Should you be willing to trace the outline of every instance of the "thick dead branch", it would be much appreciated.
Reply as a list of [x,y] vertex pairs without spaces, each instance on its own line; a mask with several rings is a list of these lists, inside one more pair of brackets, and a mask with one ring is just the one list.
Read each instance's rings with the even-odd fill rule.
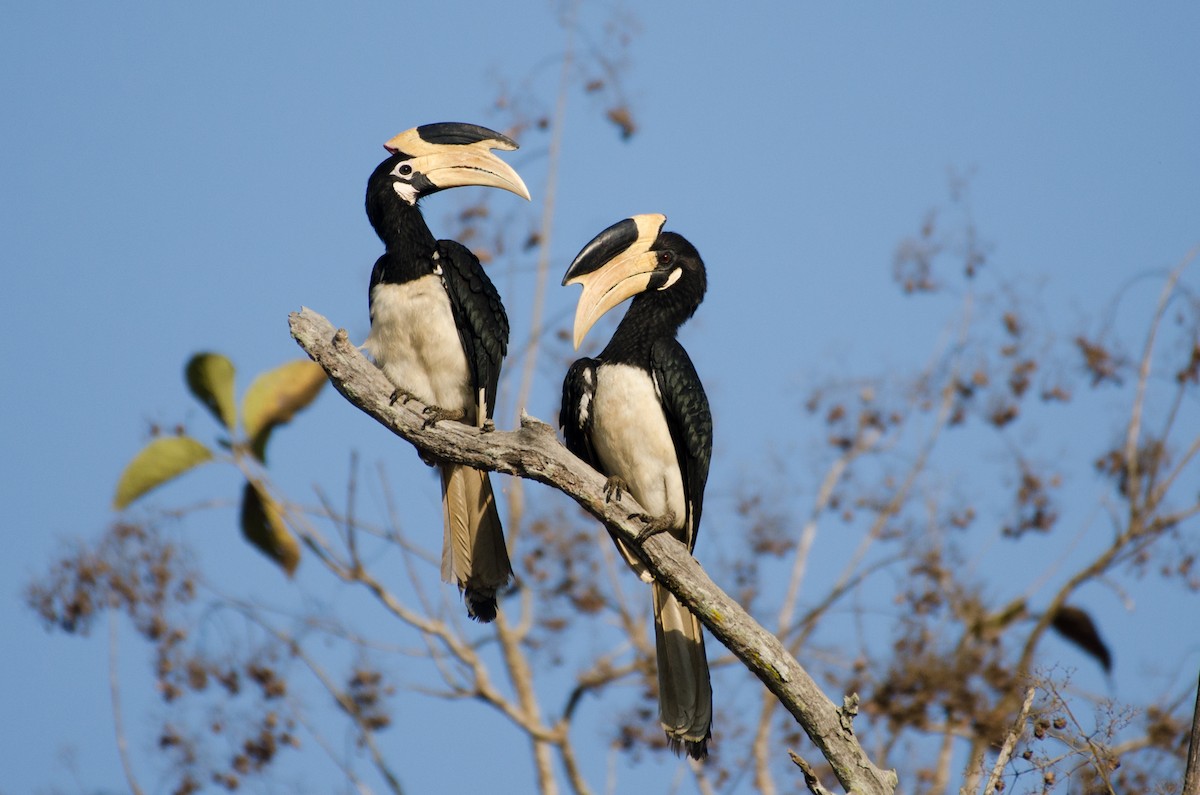
[[639,545],[635,539],[644,524],[631,516],[642,511],[631,498],[609,504],[604,498],[604,478],[560,445],[553,427],[524,416],[520,430],[484,432],[461,423],[443,422],[427,428],[418,403],[390,404],[394,388],[349,340],[344,330],[337,330],[320,314],[305,309],[289,317],[292,335],[308,354],[327,371],[335,388],[357,407],[432,457],[538,481],[567,494],[629,544],[657,578],[697,615],[718,641],[731,650],[767,687],[791,713],[831,765],[843,788],[863,795],[895,792],[895,772],[879,770],[869,759],[858,742],[846,713],[829,700],[780,642],[710,580],[684,546],[666,534],[658,534]]

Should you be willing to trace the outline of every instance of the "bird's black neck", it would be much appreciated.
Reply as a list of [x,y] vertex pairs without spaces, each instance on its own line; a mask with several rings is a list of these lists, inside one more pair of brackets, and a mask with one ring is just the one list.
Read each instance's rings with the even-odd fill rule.
[[640,294],[633,299],[626,314],[599,358],[606,362],[647,365],[653,343],[662,338],[674,338],[682,324],[693,315],[702,298],[693,291],[684,289]]
[[387,253],[381,258],[382,272],[380,281],[387,283],[403,283],[432,273],[437,242],[424,220],[419,207],[400,201],[392,200],[381,203],[376,212],[370,213],[369,218],[377,234],[385,245]]

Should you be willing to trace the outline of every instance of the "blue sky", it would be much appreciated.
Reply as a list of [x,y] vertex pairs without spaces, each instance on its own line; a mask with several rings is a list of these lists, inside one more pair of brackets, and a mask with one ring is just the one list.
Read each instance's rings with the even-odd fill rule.
[[[115,475],[146,439],[149,423],[185,424],[211,439],[209,420],[185,395],[182,362],[197,349],[219,350],[234,358],[242,378],[299,355],[286,329],[286,313],[306,304],[365,338],[367,278],[380,248],[362,213],[362,189],[389,136],[420,123],[451,120],[501,124],[491,108],[501,85],[531,91],[542,108],[552,109],[564,34],[548,4],[515,4],[483,15],[449,3],[23,4],[0,13],[0,240],[6,265],[0,302],[10,322],[2,393],[6,554],[0,558],[0,702],[9,718],[0,729],[9,792],[72,784],[61,768],[61,749],[73,748],[84,782],[119,788],[102,643],[45,634],[20,601],[21,590],[68,538],[93,536],[108,522]],[[1036,288],[1039,312],[1064,336],[1093,321],[1118,290],[1139,275],[1164,273],[1200,241],[1200,86],[1195,43],[1200,7],[1193,3],[811,4],[741,6],[673,3],[584,7],[582,47],[604,47],[603,24],[614,12],[637,21],[622,89],[641,131],[626,143],[602,119],[603,101],[575,90],[568,101],[546,317],[563,324],[577,295],[552,286],[578,248],[606,225],[636,212],[663,212],[709,263],[710,295],[683,337],[709,389],[718,423],[716,482],[778,438],[779,430],[741,412],[748,387],[804,424],[799,393],[817,375],[903,366],[926,357],[942,321],[917,317],[889,280],[892,253],[932,206],[946,204],[948,173],[970,173],[971,211],[990,242],[999,280]],[[278,475],[299,492],[318,481],[337,491],[351,451],[419,473],[415,458],[329,392],[304,419],[307,436],[277,439]],[[202,558],[229,561],[232,577],[272,577],[228,525],[224,542],[202,541]],[[529,316],[532,277],[520,272],[493,274],[514,320]],[[558,362],[543,354],[530,413],[550,419],[557,403]],[[506,158],[523,172],[536,202],[545,194],[545,153],[529,147]],[[425,205],[434,232],[445,232],[456,201],[444,194]],[[531,225],[537,211],[498,193],[490,206]],[[161,497],[184,501],[233,482],[215,476]],[[1159,286],[1144,278],[1121,305],[1148,306]],[[1178,646],[1182,668],[1195,671],[1200,648]],[[771,349],[745,353],[764,334],[777,335]],[[1132,664],[1115,675],[1118,694],[1137,671]],[[1153,633],[1154,620],[1144,615],[1127,622]]]

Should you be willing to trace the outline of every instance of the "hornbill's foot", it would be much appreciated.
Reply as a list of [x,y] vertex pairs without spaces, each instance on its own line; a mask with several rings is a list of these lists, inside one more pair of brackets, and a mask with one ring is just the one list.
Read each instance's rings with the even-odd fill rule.
[[481,427],[480,426],[481,433],[490,433],[495,431],[496,427],[494,421],[490,418],[484,419],[484,421]]
[[656,518],[645,514],[632,514],[643,522],[647,525],[634,537],[637,543],[642,544],[650,537],[675,528],[677,524],[675,512],[669,512]]
[[445,420],[461,421],[464,417],[466,413],[461,409],[447,409],[435,406],[427,406],[424,410],[424,428],[428,429],[438,422]]
[[606,503],[616,502],[620,503],[623,493],[629,492],[628,484],[619,476],[611,476],[606,481],[603,488]]
[[394,406],[398,400],[404,405],[414,398],[414,395],[397,386],[390,397],[389,405]]

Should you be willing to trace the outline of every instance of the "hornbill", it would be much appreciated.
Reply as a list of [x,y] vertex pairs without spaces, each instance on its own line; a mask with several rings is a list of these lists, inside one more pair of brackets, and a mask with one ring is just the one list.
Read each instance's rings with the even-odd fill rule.
[[[449,187],[475,185],[503,188],[529,200],[529,192],[517,173],[489,150],[517,150],[517,144],[499,132],[467,123],[438,123],[417,127],[391,138],[384,146],[391,154],[371,173],[366,190],[366,214],[387,250],[375,263],[369,286],[370,333],[364,347],[396,388],[392,400],[415,398],[425,405],[426,426],[446,418],[490,428],[501,365],[507,348],[510,327],[499,295],[474,254],[456,241],[434,239],[416,203],[424,197]],[[441,572],[442,580],[455,582],[463,593],[469,617],[482,621],[494,620],[497,609],[496,592],[510,581],[512,571],[488,473],[455,464],[440,463],[443,500],[444,535]]]
[[[661,231],[666,217],[648,213],[620,221],[593,238],[572,261],[562,284],[583,284],[574,321],[575,348],[603,314],[631,296],[633,300],[607,346],[596,358],[581,358],[570,367],[564,382],[560,419],[567,447],[609,478],[604,489],[610,500],[627,490],[648,513],[648,532],[667,531],[694,550],[711,456],[712,424],[708,400],[692,362],[676,338],[677,330],[697,310],[706,290],[706,271],[696,248],[678,233]],[[664,586],[653,582],[660,720],[672,747],[700,760],[706,756],[712,721],[711,685],[700,623]],[[623,556],[644,581],[654,580],[621,540],[614,538]]]

